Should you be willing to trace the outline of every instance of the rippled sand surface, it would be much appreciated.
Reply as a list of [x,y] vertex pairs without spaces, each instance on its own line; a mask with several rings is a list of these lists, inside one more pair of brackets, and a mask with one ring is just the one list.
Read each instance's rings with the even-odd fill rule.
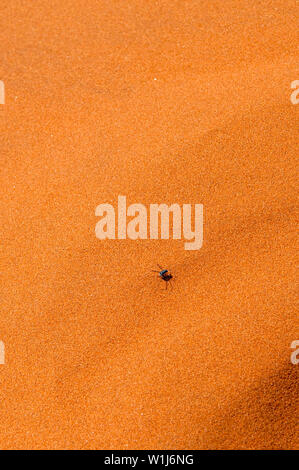
[[[148,1],[38,0],[31,2],[9,2],[2,5],[0,80],[5,81],[6,103],[0,106],[1,134],[1,210],[2,218],[0,339],[5,343],[5,364],[0,366],[0,449],[29,449],[214,449],[298,449],[298,366],[290,364],[291,342],[299,338],[295,291],[296,163],[299,107],[290,103],[291,83],[298,78],[298,4],[290,0],[201,0]],[[95,236],[95,208],[105,201],[116,206],[118,195],[126,195],[128,203],[204,204],[204,244],[200,251],[185,251],[182,240],[98,240]],[[158,262],[174,274],[173,289],[166,290],[153,272]]]

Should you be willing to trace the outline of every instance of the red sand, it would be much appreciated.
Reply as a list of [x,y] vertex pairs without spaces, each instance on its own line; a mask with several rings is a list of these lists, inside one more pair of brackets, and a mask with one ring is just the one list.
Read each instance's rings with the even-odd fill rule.
[[[290,104],[291,82],[298,78],[298,4],[291,0],[204,0],[150,1],[29,0],[2,4],[0,77],[6,85],[6,104],[0,106],[2,161],[2,226],[1,271],[3,279],[0,336],[6,347],[6,365],[0,365],[0,449],[90,449],[187,449],[298,448],[298,367],[290,364],[291,342],[298,338],[295,298],[296,156],[299,106]],[[205,220],[203,249],[193,252],[184,251],[183,241],[99,241],[95,236],[95,206],[108,201],[115,205],[119,194],[126,195],[129,203],[203,203]],[[173,291],[165,291],[153,273],[157,262],[172,270],[175,278]]]

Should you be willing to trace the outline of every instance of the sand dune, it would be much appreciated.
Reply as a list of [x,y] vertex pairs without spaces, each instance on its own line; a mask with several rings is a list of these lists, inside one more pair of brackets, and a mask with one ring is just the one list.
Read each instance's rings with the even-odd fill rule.
[[[0,105],[1,133],[2,240],[1,269],[3,280],[0,338],[5,344],[5,365],[0,365],[1,395],[0,448],[109,449],[291,449],[298,448],[298,366],[290,363],[290,343],[298,337],[295,285],[296,169],[299,106],[291,104],[291,82],[298,78],[298,6],[291,0],[166,1],[51,1],[39,1],[2,5],[0,12],[2,21],[0,77],[5,83],[6,105]],[[95,235],[95,208],[102,203],[116,204],[118,195],[125,195],[129,203],[204,204],[204,244],[199,251],[184,251],[184,240],[98,240]],[[158,263],[171,270],[175,280],[170,290],[151,271]]]

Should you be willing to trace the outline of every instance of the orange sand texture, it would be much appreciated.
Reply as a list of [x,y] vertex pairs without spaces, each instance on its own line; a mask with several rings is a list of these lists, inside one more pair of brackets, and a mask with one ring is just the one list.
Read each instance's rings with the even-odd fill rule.
[[[290,102],[291,82],[298,79],[298,2],[287,0],[50,0],[10,0],[1,3],[1,50],[0,79],[6,83],[6,103],[0,106],[1,126],[1,211],[2,217],[0,338],[5,344],[5,364],[0,366],[0,449],[291,449],[298,448],[298,367],[290,362],[290,343],[298,338],[295,286],[295,191],[299,109]],[[200,251],[184,251],[184,240],[98,240],[95,235],[97,205],[108,202],[116,206],[118,194],[127,196],[127,203],[204,204],[204,244]],[[158,263],[171,270],[174,278],[172,291],[150,271]]]

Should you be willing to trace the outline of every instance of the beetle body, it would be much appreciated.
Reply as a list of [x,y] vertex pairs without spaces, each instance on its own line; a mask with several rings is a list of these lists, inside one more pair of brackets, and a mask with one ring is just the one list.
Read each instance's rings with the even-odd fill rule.
[[163,268],[159,265],[158,266],[160,270],[161,271],[152,271],[159,273],[159,277],[164,281],[166,282],[166,290],[167,288],[167,282],[169,282],[173,277],[171,273],[169,273],[169,271],[165,269],[161,269]]

